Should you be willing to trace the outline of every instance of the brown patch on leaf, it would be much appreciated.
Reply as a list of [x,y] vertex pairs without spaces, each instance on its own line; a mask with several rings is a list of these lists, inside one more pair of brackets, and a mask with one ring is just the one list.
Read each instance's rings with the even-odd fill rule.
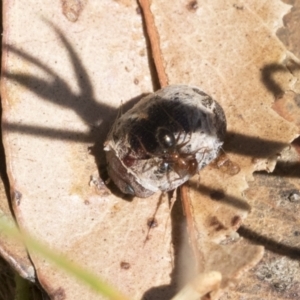
[[71,22],[76,22],[80,16],[86,4],[87,0],[61,0],[62,7],[62,11],[66,18]]
[[225,154],[221,155],[220,155],[215,162],[217,167],[224,173],[229,174],[227,175],[233,176],[239,173],[240,172],[240,168],[238,164],[229,159],[229,157]]
[[127,7],[129,7],[133,5],[136,5],[136,2],[132,0],[114,0],[114,1],[123,5]]
[[197,0],[191,0],[193,1],[189,1],[189,2],[186,6],[187,10],[193,12],[195,12],[198,8],[198,4]]
[[150,228],[154,228],[158,226],[158,222],[157,222],[156,218],[152,218],[154,217],[150,218],[147,220],[147,226]]
[[22,195],[19,191],[15,190],[13,190],[12,194],[12,198],[15,204],[18,206],[21,204]]
[[283,96],[278,99],[273,105],[273,108],[276,112],[287,120],[294,123],[295,124],[300,127],[300,94],[296,93],[292,91],[286,91]]
[[130,267],[130,263],[122,261],[120,264],[121,269],[128,270]]
[[241,216],[234,216],[231,221],[231,223],[232,227],[236,227],[235,228],[239,227],[242,221],[243,220],[239,217]]
[[295,0],[297,1],[291,1],[293,5],[293,6],[289,13],[285,15],[283,19],[284,25],[284,26],[279,29],[278,28],[277,35],[287,48],[289,50],[300,59],[300,48],[299,50],[300,38],[299,32],[300,24],[300,0]]
[[218,231],[222,230],[227,229],[218,219],[216,216],[214,216],[210,218],[209,222],[209,226],[215,227],[213,228],[217,231]]
[[243,10],[244,8],[244,6],[240,4],[235,4],[237,3],[233,4],[233,7],[237,9],[238,10]]
[[139,15],[141,15],[141,11],[142,12],[140,7],[139,5],[136,9],[136,13]]
[[61,287],[60,287],[54,291],[50,294],[51,299],[56,300],[62,300],[66,299],[66,297],[65,290]]

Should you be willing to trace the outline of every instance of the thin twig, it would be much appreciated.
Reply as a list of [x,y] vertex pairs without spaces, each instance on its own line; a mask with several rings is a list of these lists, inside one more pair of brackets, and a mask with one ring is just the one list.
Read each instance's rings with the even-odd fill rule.
[[159,80],[161,87],[161,88],[165,87],[169,84],[168,81],[167,75],[163,64],[163,57],[161,52],[159,35],[157,31],[157,29],[155,25],[153,15],[150,8],[150,4],[149,0],[139,0],[140,6],[141,6],[145,21],[146,25],[146,29],[149,37],[153,57]]
[[187,228],[191,246],[193,251],[196,262],[196,270],[200,270],[201,263],[199,262],[203,260],[201,260],[201,256],[197,246],[197,240],[196,231],[197,233],[193,219],[193,214],[191,210],[191,205],[188,193],[189,188],[187,183],[181,185],[180,188],[181,201],[183,206],[183,210],[186,218],[187,224]]
[[[163,57],[161,52],[159,35],[157,29],[155,25],[154,18],[150,8],[150,0],[139,0],[140,5],[144,16],[146,27],[151,46],[151,50],[155,64],[155,65],[161,88],[166,87],[169,83],[169,82],[163,63]],[[200,254],[197,245],[197,239],[195,226],[193,220],[192,212],[188,194],[188,186],[184,185],[180,186],[181,194],[181,198],[187,221],[187,227],[190,240],[191,244],[193,250],[197,265],[197,270],[199,270],[200,264]]]

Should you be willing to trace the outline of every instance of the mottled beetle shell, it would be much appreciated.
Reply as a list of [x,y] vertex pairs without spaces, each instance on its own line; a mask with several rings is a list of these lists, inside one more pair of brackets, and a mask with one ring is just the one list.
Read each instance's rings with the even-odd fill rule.
[[108,135],[104,148],[106,152],[108,167],[108,173],[110,177],[122,192],[144,198],[149,196],[158,191],[167,191],[172,190],[185,182],[193,175],[186,172],[181,172],[170,163],[166,162],[165,156],[168,151],[160,141],[158,136],[162,132],[167,132],[176,144],[172,149],[187,155],[191,153],[197,163],[196,170],[198,171],[214,159],[218,154],[219,150],[223,143],[226,131],[226,120],[223,110],[220,105],[209,96],[197,88],[183,85],[172,85],[147,96],[141,100],[131,109],[117,119]]

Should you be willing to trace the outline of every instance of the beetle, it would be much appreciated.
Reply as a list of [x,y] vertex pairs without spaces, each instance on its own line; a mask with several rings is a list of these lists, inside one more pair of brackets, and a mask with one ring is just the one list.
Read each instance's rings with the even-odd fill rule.
[[144,198],[149,196],[158,191],[170,191],[181,185],[217,156],[226,134],[226,118],[222,107],[208,95],[198,88],[185,85],[170,85],[143,98],[132,108],[115,121],[104,145],[108,166],[108,175],[122,192]]

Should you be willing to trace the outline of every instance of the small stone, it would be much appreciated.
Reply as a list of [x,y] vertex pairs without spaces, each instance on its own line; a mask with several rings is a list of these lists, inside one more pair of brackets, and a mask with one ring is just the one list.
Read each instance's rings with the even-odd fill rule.
[[300,200],[300,196],[299,192],[295,192],[291,193],[288,197],[289,201],[292,202],[299,202]]

